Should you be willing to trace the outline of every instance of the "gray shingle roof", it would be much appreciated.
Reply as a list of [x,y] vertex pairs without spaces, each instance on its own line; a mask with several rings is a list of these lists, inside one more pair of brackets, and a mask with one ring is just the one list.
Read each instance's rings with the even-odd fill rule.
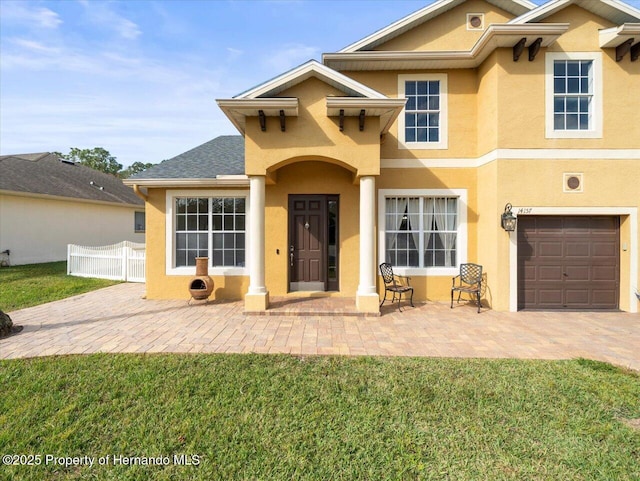
[[130,177],[130,179],[140,180],[145,179],[214,179],[219,175],[243,175],[245,171],[244,154],[244,137],[237,135],[218,137],[179,155],[164,161],[144,171]]
[[47,153],[38,154],[21,154],[0,156],[0,190],[57,196],[75,199],[81,199],[114,203],[144,205],[143,201],[136,195],[130,187],[125,186],[119,178],[81,165],[60,161],[55,154]]

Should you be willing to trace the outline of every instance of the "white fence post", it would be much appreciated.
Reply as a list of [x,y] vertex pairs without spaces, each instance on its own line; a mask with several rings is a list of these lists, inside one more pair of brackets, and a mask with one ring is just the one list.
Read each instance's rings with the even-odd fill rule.
[[84,277],[90,277],[137,282],[145,282],[145,244],[135,243],[126,241],[115,245],[92,247],[68,244],[67,269],[67,274]]

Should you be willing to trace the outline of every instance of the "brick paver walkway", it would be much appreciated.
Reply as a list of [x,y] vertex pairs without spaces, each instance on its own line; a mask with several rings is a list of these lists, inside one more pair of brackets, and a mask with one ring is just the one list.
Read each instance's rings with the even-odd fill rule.
[[605,361],[640,371],[640,315],[618,312],[589,313],[579,312],[529,312],[509,313],[486,310],[477,315],[474,307],[461,304],[452,310],[444,303],[427,303],[400,313],[394,308],[384,306],[381,317],[361,317],[345,315],[290,315],[244,315],[241,301],[188,305],[186,301],[144,300],[144,284],[120,284],[107,288],[60,301],[9,313],[15,324],[25,326],[20,334],[0,340],[0,359],[101,352],[213,352],[317,354],[559,359],[582,357]]

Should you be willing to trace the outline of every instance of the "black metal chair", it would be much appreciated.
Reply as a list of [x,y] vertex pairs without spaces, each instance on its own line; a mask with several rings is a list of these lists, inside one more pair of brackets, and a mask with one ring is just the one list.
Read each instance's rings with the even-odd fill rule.
[[[458,297],[457,301],[459,304],[461,293],[464,292],[475,296],[478,308],[478,313],[480,313],[481,306],[482,272],[482,266],[477,264],[470,263],[460,264],[460,274],[452,278],[451,299],[451,308],[453,308],[453,302],[454,292],[458,291]],[[456,286],[456,278],[458,282]]]
[[387,292],[393,293],[392,304],[398,297],[398,308],[401,313],[402,311],[400,304],[403,294],[410,293],[410,297],[409,301],[411,306],[414,307],[413,302],[413,287],[410,286],[410,278],[405,276],[395,275],[391,264],[387,263],[382,263],[379,267],[384,283],[385,290],[383,299],[380,305],[381,308],[387,298]]

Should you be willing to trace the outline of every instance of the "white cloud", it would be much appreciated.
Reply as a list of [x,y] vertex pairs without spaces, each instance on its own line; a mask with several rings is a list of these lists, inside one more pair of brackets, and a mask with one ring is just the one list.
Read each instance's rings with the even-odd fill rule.
[[107,30],[112,30],[120,37],[127,40],[134,40],[142,34],[140,27],[134,22],[126,18],[110,8],[110,4],[106,2],[80,2],[84,7],[88,20],[93,24]]
[[24,25],[50,29],[55,29],[60,26],[63,22],[57,13],[45,7],[29,8],[27,4],[15,2],[4,2],[2,8],[2,13],[3,19]]

